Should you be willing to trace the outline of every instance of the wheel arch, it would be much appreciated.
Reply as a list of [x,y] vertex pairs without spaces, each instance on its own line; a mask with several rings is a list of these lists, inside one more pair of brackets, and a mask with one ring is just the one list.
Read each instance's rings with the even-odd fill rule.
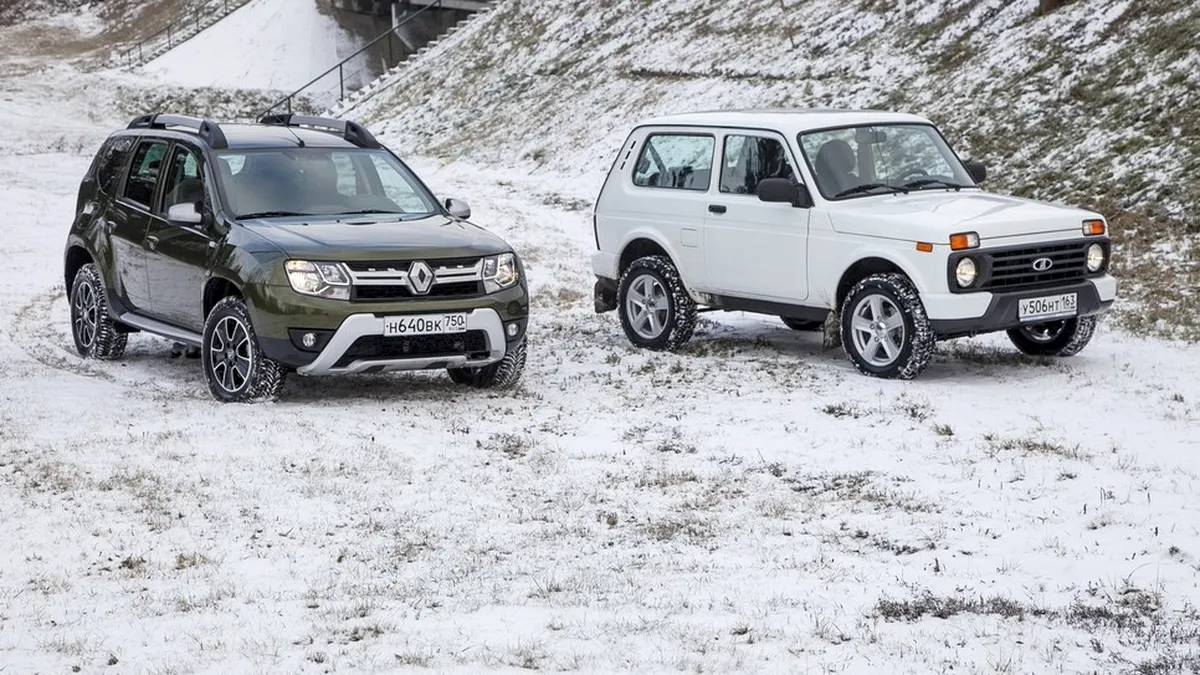
[[896,273],[905,276],[920,292],[920,286],[918,278],[908,266],[892,257],[876,253],[872,253],[861,256],[845,269],[839,277],[833,295],[835,303],[833,308],[839,311],[846,297],[857,283],[874,274]]
[[207,319],[212,310],[218,302],[226,297],[234,296],[245,299],[242,289],[236,282],[221,276],[214,276],[206,281],[203,292],[203,310],[204,318]]
[[68,293],[80,268],[87,264],[95,262],[93,256],[89,253],[85,247],[78,243],[75,243],[69,246],[64,256],[64,279],[65,287]]
[[629,240],[622,246],[620,255],[618,257],[618,276],[624,273],[633,262],[639,258],[652,255],[661,255],[666,257],[678,267],[676,260],[669,246],[657,236],[644,232],[637,232],[632,235]]

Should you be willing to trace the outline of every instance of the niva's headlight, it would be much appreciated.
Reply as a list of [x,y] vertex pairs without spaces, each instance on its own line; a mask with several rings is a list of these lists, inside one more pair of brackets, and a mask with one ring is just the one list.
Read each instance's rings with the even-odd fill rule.
[[290,260],[285,263],[285,268],[289,282],[295,291],[302,294],[340,300],[348,300],[350,296],[350,282],[348,274],[340,263],[322,262],[312,262],[300,260]]
[[491,256],[484,259],[483,276],[486,293],[492,293],[509,288],[517,284],[519,280],[519,273],[516,258],[513,253],[506,253],[495,256]]

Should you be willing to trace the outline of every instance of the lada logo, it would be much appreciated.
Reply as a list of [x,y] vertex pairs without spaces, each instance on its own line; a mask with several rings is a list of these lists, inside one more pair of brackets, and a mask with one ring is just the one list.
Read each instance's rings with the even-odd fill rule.
[[1033,260],[1032,267],[1036,272],[1044,272],[1049,270],[1053,267],[1054,263],[1052,259],[1045,257]]

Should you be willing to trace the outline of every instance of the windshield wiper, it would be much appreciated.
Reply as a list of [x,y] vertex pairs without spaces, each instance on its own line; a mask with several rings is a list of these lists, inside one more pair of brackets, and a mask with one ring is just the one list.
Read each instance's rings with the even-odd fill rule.
[[239,220],[276,217],[290,217],[311,216],[315,214],[286,211],[263,211],[246,214],[238,214],[235,218]]
[[854,194],[866,192],[878,189],[887,189],[895,192],[906,193],[909,191],[905,188],[877,182],[875,183],[869,183],[860,185],[847,189],[835,194],[833,198],[838,198]]
[[372,209],[364,209],[360,210],[348,211],[331,215],[370,215],[375,214],[398,215],[404,215],[408,212],[394,210]]
[[938,186],[951,189],[960,190],[967,186],[942,179],[936,178],[922,178],[910,182],[904,185],[904,188],[912,190],[930,186]]

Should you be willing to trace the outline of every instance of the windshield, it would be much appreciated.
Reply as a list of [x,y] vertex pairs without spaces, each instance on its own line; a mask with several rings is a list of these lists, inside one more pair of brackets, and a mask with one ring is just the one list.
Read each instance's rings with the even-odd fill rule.
[[395,213],[413,217],[425,217],[438,211],[435,200],[408,169],[387,152],[375,150],[320,148],[288,148],[217,152],[217,168],[228,206],[237,218],[301,215],[329,216],[353,214]]
[[799,138],[802,151],[815,176],[819,191],[826,199],[842,199],[915,190],[976,187],[960,161],[933,126],[920,124],[897,124],[853,127],[825,130],[802,134]]

